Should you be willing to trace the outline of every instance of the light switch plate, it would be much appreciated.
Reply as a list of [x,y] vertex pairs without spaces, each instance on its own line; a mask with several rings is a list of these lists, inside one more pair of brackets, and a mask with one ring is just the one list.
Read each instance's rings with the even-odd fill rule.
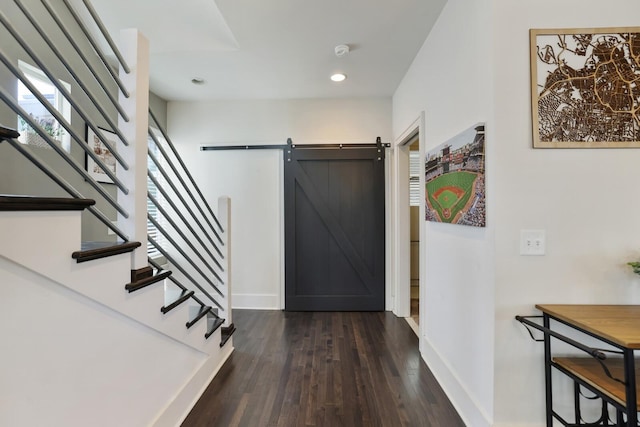
[[531,256],[541,256],[546,254],[546,234],[545,230],[521,230],[520,243],[520,255]]

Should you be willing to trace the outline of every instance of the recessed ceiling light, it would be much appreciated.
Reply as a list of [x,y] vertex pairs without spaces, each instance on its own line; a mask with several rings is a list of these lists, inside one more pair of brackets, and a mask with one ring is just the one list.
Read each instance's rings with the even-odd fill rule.
[[334,74],[330,77],[332,81],[337,82],[341,82],[345,80],[347,76],[345,74],[341,73],[338,73]]
[[192,83],[197,85],[201,85],[205,83],[205,80],[202,78],[196,77],[191,80]]

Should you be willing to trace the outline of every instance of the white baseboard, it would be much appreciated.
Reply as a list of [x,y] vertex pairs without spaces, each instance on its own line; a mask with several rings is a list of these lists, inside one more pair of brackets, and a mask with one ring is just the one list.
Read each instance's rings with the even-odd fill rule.
[[245,309],[268,310],[281,310],[279,295],[275,294],[232,294],[232,305],[234,309]]
[[418,338],[420,335],[419,330],[419,326],[415,321],[413,318],[409,317],[405,318],[405,319],[416,335]]
[[493,423],[491,419],[477,403],[467,390],[465,386],[448,364],[433,347],[426,337],[422,339],[423,343],[421,353],[424,360],[449,399],[467,426],[482,427],[492,427]]
[[[155,427],[174,427],[180,425],[184,420],[200,398],[208,386],[231,355],[234,349],[232,340],[229,340],[225,346],[221,348],[219,353],[210,357],[198,368],[194,374],[171,402],[151,425]],[[219,332],[208,339],[220,339]]]

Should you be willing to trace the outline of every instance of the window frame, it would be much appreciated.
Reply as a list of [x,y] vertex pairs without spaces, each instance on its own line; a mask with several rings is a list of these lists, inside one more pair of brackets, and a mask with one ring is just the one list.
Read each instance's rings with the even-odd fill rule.
[[[60,90],[51,81],[42,70],[22,60],[18,60],[18,67],[29,81],[36,87],[43,84],[51,87],[53,91],[53,95],[54,99],[51,103],[54,109],[60,113],[68,123],[71,123],[71,104],[64,96]],[[18,141],[26,145],[42,147],[50,149],[49,145],[34,131],[30,131],[31,127],[26,123],[21,124],[22,119],[18,114],[17,121],[17,129],[21,129],[26,125],[27,129],[22,131]],[[54,140],[59,142],[62,147],[66,152],[70,152],[71,139],[69,133],[65,131],[64,127],[51,115],[51,120],[57,124],[55,132],[61,132],[58,137],[51,135]],[[17,100],[19,105],[24,108],[25,104],[21,101],[22,99],[21,93],[31,93],[24,83],[18,78],[16,89],[17,91]],[[70,94],[71,90],[71,84],[59,79],[58,81]],[[35,141],[39,140],[43,143],[39,144],[30,142],[29,134],[35,134]],[[50,114],[46,108],[33,94],[37,103]],[[36,120],[40,120],[42,116],[33,116]],[[40,92],[41,95],[46,97],[47,94]]]
[[409,206],[420,206],[422,202],[420,181],[420,177],[424,169],[421,162],[420,153],[418,150],[409,150]]
[[[168,223],[164,217],[147,196],[147,213],[166,228]],[[153,237],[160,246],[167,240],[152,222],[147,217],[147,235]],[[151,180],[147,177],[147,191],[153,195],[163,208],[167,207],[164,197]],[[166,261],[161,252],[148,241],[147,246],[147,256],[163,265]],[[162,185],[166,184],[166,179],[160,174],[150,156],[147,155],[147,169]],[[162,163],[161,153],[151,135],[148,135],[147,144],[148,142],[148,150],[152,152],[157,159]],[[165,140],[160,130],[150,125],[149,131],[161,142]]]

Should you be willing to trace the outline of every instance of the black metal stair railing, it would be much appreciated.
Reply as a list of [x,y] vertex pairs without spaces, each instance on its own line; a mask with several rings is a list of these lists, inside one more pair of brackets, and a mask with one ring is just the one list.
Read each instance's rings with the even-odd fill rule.
[[[69,103],[72,113],[79,117],[114,158],[118,167],[128,170],[129,166],[114,146],[98,127],[98,123],[107,123],[110,131],[117,135],[126,146],[128,141],[118,128],[116,117],[106,110],[114,109],[125,123],[129,119],[111,91],[104,76],[111,74],[111,66],[107,63],[94,64],[88,59],[96,52],[101,56],[107,56],[96,43],[92,52],[81,48],[80,43],[71,36],[71,32],[88,32],[86,24],[79,18],[79,12],[65,0],[63,8],[59,2],[43,0],[39,3],[14,0],[15,8],[10,10],[8,3],[0,14],[0,23],[10,37],[3,38],[3,45],[0,49],[0,62],[30,93],[57,125],[60,133],[69,135],[70,141],[95,163],[97,168],[124,194],[128,194],[129,190],[113,171],[92,148],[51,101],[46,98],[21,68],[15,65],[15,60],[5,49],[15,50],[20,49],[26,53],[24,58],[35,64],[63,99]],[[3,139],[53,181],[66,193],[75,198],[83,198],[85,183],[96,193],[91,195],[97,203],[87,209],[92,215],[122,240],[128,241],[130,237],[114,223],[113,210],[125,218],[129,218],[129,213],[106,188],[95,179],[71,152],[62,147],[58,140],[21,106],[20,102],[5,87],[0,87],[0,101],[27,125],[28,131],[36,134],[72,172],[55,167],[36,151],[29,148],[19,141],[20,132],[4,133]],[[70,22],[63,22],[60,16],[63,11],[78,17],[75,28],[70,28]],[[22,16],[26,25],[17,28],[7,16],[9,12]],[[61,83],[61,79],[72,80],[74,84],[73,94]],[[48,14],[55,25],[42,25],[42,17]],[[114,43],[111,47],[117,58],[123,58]],[[64,54],[58,46],[71,46]],[[109,100],[109,106],[104,105],[100,99]],[[130,95],[127,91],[121,91],[126,98]],[[126,68],[123,60],[120,65]]]
[[[172,169],[175,171],[183,186],[188,193],[205,220],[206,220],[215,236],[222,242],[220,237],[208,219],[202,208],[203,205],[211,217],[220,229],[223,233],[224,232],[223,228],[201,191],[172,142],[167,133],[159,123],[155,115],[150,110],[150,115],[152,120],[156,125],[181,168],[182,172],[189,180],[194,189],[199,196],[197,200],[189,189],[181,175],[172,163]],[[165,157],[169,157],[166,151],[162,149],[162,144],[159,144],[158,137],[152,133],[152,138]]]
[[[148,239],[151,252],[156,251],[166,259],[171,268],[178,271],[191,288],[197,288],[201,297],[206,299],[222,311],[226,309],[216,298],[225,298],[224,289],[224,254],[222,250],[224,243],[223,235],[225,231],[203,195],[168,135],[150,110],[150,122],[148,146],[149,163],[148,174]],[[179,283],[179,287],[187,287]]]
[[[22,135],[11,126],[0,127],[0,141],[11,146],[42,172],[65,193],[80,200],[89,191],[96,204],[87,208],[90,213],[123,241],[128,242],[131,238],[116,224],[114,214],[128,219],[131,215],[114,194],[113,188],[123,195],[130,195],[130,190],[115,172],[115,167],[128,171],[129,165],[107,135],[112,132],[125,147],[129,142],[117,124],[131,121],[118,99],[130,98],[130,91],[110,65],[109,56],[116,57],[121,70],[129,74],[129,67],[88,0],[72,3],[68,0],[43,0],[36,2],[13,0],[14,8],[8,0],[0,12],[0,28],[3,38],[0,48],[0,72],[12,75],[32,96],[56,125],[59,132],[68,136],[73,150],[63,147],[60,141],[21,105],[16,95],[6,88],[0,87],[0,103],[4,116],[26,125],[27,132],[37,135],[49,150],[45,155],[20,141]],[[217,328],[223,321],[216,312],[225,310],[225,251],[224,230],[171,141],[154,114],[150,111],[150,122],[155,130],[149,132],[149,208],[149,225],[155,230],[149,238],[148,248],[164,258],[179,277],[163,273],[165,267],[155,258],[148,260],[161,277],[182,290],[180,302],[187,299],[196,303],[197,313],[187,323],[187,328],[204,315],[213,320]],[[17,51],[23,52],[18,56],[37,66],[62,99],[69,104],[70,114],[64,114],[43,95],[17,62]],[[85,128],[93,133],[109,155],[114,158],[115,166],[108,166],[79,132],[76,120],[82,121]],[[93,161],[98,169],[115,187],[109,189],[95,179],[83,162],[85,158]],[[73,91],[69,90],[61,80],[72,81]],[[105,41],[111,51],[103,51],[101,41]],[[56,166],[52,166],[50,153],[54,153]],[[18,28],[13,24],[18,21],[26,23]],[[98,35],[88,28],[99,28]],[[85,22],[87,15],[93,20],[89,23]],[[79,147],[82,158],[75,153]],[[85,35],[81,41],[77,34]]]
[[[207,315],[224,323],[224,319],[219,317],[216,311],[213,310],[211,306],[207,305],[194,293],[190,297],[200,306],[199,311],[184,325],[188,328],[191,327],[203,317]],[[175,277],[171,275],[167,278],[181,290],[186,291],[190,288],[182,284],[182,282]],[[163,267],[155,260],[149,257],[149,264],[158,270],[158,272],[163,272]],[[224,307],[220,305],[217,301],[209,296],[215,306],[220,310],[224,311]],[[197,282],[193,282],[197,288],[201,290],[204,295],[209,294],[203,289],[201,289]]]

